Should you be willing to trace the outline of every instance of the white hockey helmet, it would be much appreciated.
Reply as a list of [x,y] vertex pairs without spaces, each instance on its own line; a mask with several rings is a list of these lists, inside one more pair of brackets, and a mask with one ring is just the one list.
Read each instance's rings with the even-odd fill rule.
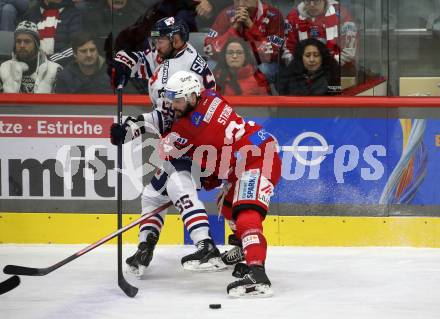
[[201,90],[201,86],[199,81],[197,77],[193,72],[183,71],[178,71],[171,76],[167,82],[165,89],[165,98],[172,101],[172,100],[183,97],[188,101],[192,93],[196,93],[196,96],[200,96]]

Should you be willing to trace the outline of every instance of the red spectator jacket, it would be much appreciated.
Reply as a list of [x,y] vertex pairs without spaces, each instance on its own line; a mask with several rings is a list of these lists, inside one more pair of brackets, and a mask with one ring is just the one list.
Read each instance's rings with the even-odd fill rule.
[[357,42],[357,28],[351,16],[347,10],[342,7],[335,1],[328,1],[328,6],[324,15],[312,18],[304,11],[304,3],[302,2],[288,14],[286,21],[286,46],[290,53],[294,54],[298,42],[305,39],[313,37],[325,42],[330,51],[337,61],[340,59],[342,65],[355,59]]
[[262,73],[251,64],[246,65],[238,70],[236,76],[237,84],[242,91],[238,93],[234,87],[234,83],[230,82],[233,80],[228,76],[225,77],[220,73],[225,72],[223,69],[216,69],[215,76],[218,82],[218,86],[220,87],[220,91],[224,95],[268,95],[270,92],[268,83],[263,73]]
[[258,63],[267,62],[277,62],[279,52],[284,42],[284,28],[283,17],[279,10],[272,6],[264,4],[259,0],[256,12],[251,18],[254,23],[251,29],[245,29],[240,32],[232,27],[232,20],[235,14],[234,6],[229,6],[221,12],[215,21],[208,35],[205,39],[205,54],[214,56],[221,52],[228,38],[232,36],[237,36],[243,38],[251,43],[255,56],[259,59]]

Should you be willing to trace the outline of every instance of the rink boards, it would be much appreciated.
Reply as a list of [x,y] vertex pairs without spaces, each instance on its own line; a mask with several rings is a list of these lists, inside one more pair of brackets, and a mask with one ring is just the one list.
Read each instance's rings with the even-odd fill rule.
[[[440,178],[440,99],[331,99],[331,103],[318,98],[306,100],[278,100],[277,105],[266,107],[263,99],[231,99],[236,101],[246,101],[237,111],[247,119],[262,124],[279,142],[282,161],[282,176],[271,202],[271,209],[264,226],[270,245],[324,246],[395,246],[440,247],[440,191],[437,185]],[[10,102],[0,104],[0,183],[0,243],[81,243],[92,242],[116,229],[115,209],[116,205],[116,148],[109,143],[108,126],[115,121],[115,107],[108,103],[90,105],[83,101],[77,105],[47,104],[38,102],[19,105]],[[136,218],[140,208],[139,194],[156,169],[157,160],[151,152],[155,149],[154,138],[150,136],[124,148],[125,171],[123,192],[124,196],[124,225]],[[190,243],[180,218],[175,211],[169,210],[161,240],[162,244]],[[223,220],[218,218],[214,203],[215,193],[200,192],[200,197],[207,205],[212,231],[217,243],[224,243],[228,233]],[[125,105],[124,113],[134,115],[150,110],[134,103]],[[135,228],[124,236],[124,241],[134,244],[137,240]]]
[[[397,246],[420,247],[440,247],[440,219],[436,217],[360,217],[302,216],[280,216],[268,215],[264,223],[264,231],[269,245],[282,246]],[[44,243],[61,244],[92,243],[116,230],[116,215],[108,214],[76,214],[68,213],[64,214],[32,213],[0,213],[0,243]],[[159,244],[186,244],[190,243],[189,237],[184,230],[180,216],[168,213],[160,239]],[[224,244],[230,231],[224,221],[216,216],[210,216],[211,231],[217,244]],[[137,227],[124,234],[124,243],[137,243]],[[123,221],[124,225],[136,219],[139,215],[125,214]]]

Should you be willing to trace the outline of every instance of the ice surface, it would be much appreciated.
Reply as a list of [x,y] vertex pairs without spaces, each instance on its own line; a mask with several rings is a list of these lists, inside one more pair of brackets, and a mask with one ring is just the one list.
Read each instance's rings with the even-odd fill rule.
[[[321,248],[269,247],[266,269],[276,294],[271,298],[233,299],[226,295],[226,285],[232,281],[231,270],[215,273],[192,273],[183,270],[180,265],[180,258],[194,249],[189,246],[159,246],[144,280],[129,278],[130,282],[139,287],[139,294],[133,299],[126,297],[117,285],[116,262],[116,247],[111,245],[98,248],[48,275],[41,277],[21,277],[23,283],[14,290],[0,297],[0,319],[23,318],[65,319],[186,318],[220,318],[225,319],[234,318],[363,319],[440,318],[440,249],[394,248]],[[37,267],[46,267],[68,256],[86,245],[0,245],[0,267],[10,264]],[[126,245],[123,252],[127,256],[135,251],[135,245]],[[222,309],[209,309],[210,303],[221,303]],[[0,281],[9,277],[1,274]]]

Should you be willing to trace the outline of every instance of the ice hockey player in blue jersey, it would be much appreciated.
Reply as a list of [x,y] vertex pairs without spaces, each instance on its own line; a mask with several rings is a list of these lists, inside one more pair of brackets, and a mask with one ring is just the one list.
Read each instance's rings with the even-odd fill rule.
[[[136,118],[128,117],[122,126],[113,123],[111,130],[112,143],[116,145],[127,142],[143,133],[154,131],[161,135],[169,131],[174,120],[174,112],[163,96],[164,89],[169,77],[175,73],[182,70],[195,72],[205,89],[215,89],[215,79],[206,62],[188,41],[189,35],[187,27],[183,21],[172,17],[167,17],[157,21],[151,31],[151,37],[154,49],[134,52],[118,51],[112,63],[114,69],[112,79],[114,87],[121,83],[125,85],[128,78],[135,77],[148,80],[149,86],[149,95],[153,105],[153,111],[141,115]],[[158,171],[142,193],[142,214],[146,214],[171,200],[179,211],[190,236],[197,248],[194,253],[183,257],[181,262],[184,269],[199,271],[213,271],[226,267],[221,261],[219,251],[216,247],[209,233],[209,225],[207,213],[203,203],[198,199],[196,183],[191,174],[191,161],[180,159],[170,162]],[[153,252],[163,226],[166,209],[160,213],[144,221],[140,226],[138,251],[126,260],[128,267],[127,271],[141,277],[153,258]]]

